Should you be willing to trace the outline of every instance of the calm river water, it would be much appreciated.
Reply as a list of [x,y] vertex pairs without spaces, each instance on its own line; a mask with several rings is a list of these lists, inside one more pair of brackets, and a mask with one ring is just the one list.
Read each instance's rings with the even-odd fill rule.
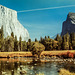
[[35,64],[37,63],[33,64],[30,64],[30,62],[24,62],[27,60],[23,58],[24,59],[20,58],[22,59],[14,59],[0,58],[0,75],[40,75],[38,74],[43,75],[58,75],[58,71],[60,68],[64,68],[69,70],[75,72],[75,63],[73,62],[48,62],[44,63],[46,62]]

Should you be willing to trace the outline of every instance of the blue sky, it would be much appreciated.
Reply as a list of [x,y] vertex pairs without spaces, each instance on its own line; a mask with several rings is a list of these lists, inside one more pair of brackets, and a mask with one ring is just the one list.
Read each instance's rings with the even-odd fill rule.
[[[68,13],[71,12],[75,12],[75,7],[68,7],[66,8],[53,9],[47,10],[41,10],[37,11],[25,12],[18,13],[18,19],[23,26],[27,29],[30,35],[30,37],[33,41],[36,37],[38,39],[42,36],[43,38],[46,34],[47,37],[49,35],[51,37],[59,33],[61,33],[62,29],[62,24],[64,20],[65,22]],[[53,7],[57,7],[71,5],[75,5],[75,0],[0,0],[0,4],[7,7],[17,11],[27,10],[36,9],[44,8]]]

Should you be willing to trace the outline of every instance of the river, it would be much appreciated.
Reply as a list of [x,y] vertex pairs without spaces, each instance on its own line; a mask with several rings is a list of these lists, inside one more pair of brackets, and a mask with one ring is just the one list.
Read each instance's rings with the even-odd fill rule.
[[59,69],[64,68],[69,70],[73,72],[75,72],[75,62],[74,61],[68,62],[69,61],[61,62],[57,62],[51,61],[53,62],[47,62],[37,63],[31,64],[29,61],[25,62],[26,60],[26,58],[21,58],[18,60],[17,58],[13,59],[14,58],[10,59],[4,58],[0,58],[0,75],[58,75],[58,71]]

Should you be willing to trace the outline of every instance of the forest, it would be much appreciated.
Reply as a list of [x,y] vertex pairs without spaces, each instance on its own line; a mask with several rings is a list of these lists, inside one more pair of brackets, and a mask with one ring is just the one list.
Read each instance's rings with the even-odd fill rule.
[[60,36],[58,33],[57,36],[53,39],[52,39],[48,36],[43,37],[45,38],[40,37],[40,38],[39,42],[36,37],[35,40],[36,41],[31,41],[31,39],[28,39],[27,43],[26,41],[22,41],[21,35],[19,38],[19,42],[17,39],[17,36],[14,36],[14,34],[12,31],[11,36],[9,36],[6,38],[4,38],[3,32],[4,34],[3,29],[3,27],[1,27],[0,32],[0,52],[7,52],[22,51],[32,51],[36,49],[36,50],[40,49],[39,50],[49,51],[54,50],[75,50],[75,33],[68,34],[70,33],[67,32],[64,36]]

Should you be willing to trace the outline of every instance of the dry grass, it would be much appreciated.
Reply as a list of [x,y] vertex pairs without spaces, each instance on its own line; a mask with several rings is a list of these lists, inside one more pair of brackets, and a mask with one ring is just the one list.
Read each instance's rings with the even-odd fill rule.
[[59,73],[59,75],[75,75],[75,73],[72,73],[67,70],[63,69],[61,69]]
[[31,52],[0,52],[0,57],[25,57],[32,56]]
[[57,51],[43,51],[41,55],[45,54],[49,55],[47,54],[53,55],[57,55],[68,52],[72,52],[75,53],[75,50],[61,50]]
[[61,56],[62,55],[67,55],[69,52],[71,56],[73,52],[74,56],[75,54],[75,50],[62,50],[60,51],[44,51],[40,54],[43,55],[47,56],[46,55],[48,56],[55,55]]
[[[69,56],[72,57],[73,57],[74,54],[75,56],[75,50],[63,50],[59,51],[44,51],[40,54],[45,56],[48,55],[46,56],[56,55],[60,56],[63,55],[67,55],[65,54],[69,53]],[[32,53],[30,52],[0,52],[0,57],[9,57],[7,56],[12,57],[16,57],[14,56],[19,57],[32,57]]]

